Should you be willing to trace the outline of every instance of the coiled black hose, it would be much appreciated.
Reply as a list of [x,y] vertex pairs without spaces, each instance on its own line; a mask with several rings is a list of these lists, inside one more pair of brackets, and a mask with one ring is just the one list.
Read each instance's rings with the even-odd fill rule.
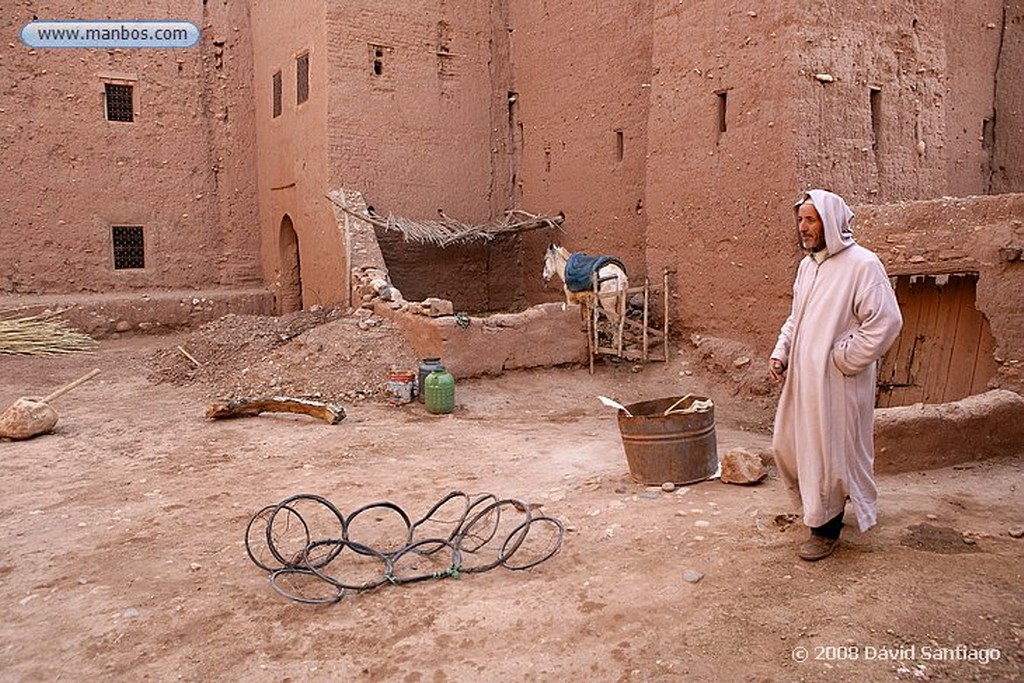
[[[257,511],[246,526],[245,549],[255,565],[268,572],[272,589],[291,601],[308,604],[328,604],[340,601],[347,590],[368,591],[388,583],[405,584],[487,571],[499,566],[518,571],[533,568],[558,553],[564,537],[564,526],[556,517],[533,515],[531,506],[514,498],[500,499],[489,492],[473,496],[454,490],[443,497],[416,523],[400,506],[386,500],[357,508],[346,516],[326,498],[312,494],[297,494]],[[388,533],[388,527],[396,527],[401,531]],[[380,541],[375,536],[391,536]]]

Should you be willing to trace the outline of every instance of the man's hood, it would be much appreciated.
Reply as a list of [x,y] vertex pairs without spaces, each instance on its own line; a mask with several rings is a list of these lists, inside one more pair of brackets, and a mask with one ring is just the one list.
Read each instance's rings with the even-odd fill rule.
[[809,197],[822,220],[827,251],[830,255],[834,255],[855,243],[851,230],[851,226],[854,216],[853,212],[840,196],[828,191],[817,189],[806,192],[794,206],[794,214],[798,213],[800,207]]

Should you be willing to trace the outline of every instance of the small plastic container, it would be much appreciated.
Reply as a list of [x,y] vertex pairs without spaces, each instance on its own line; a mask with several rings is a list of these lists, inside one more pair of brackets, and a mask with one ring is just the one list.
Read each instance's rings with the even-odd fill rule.
[[416,394],[420,402],[425,402],[425,379],[433,371],[444,368],[439,357],[428,357],[422,359],[421,363],[418,369],[418,375],[416,389]]
[[388,397],[388,401],[395,405],[407,404],[412,402],[415,381],[416,377],[414,373],[409,371],[389,372],[387,381]]

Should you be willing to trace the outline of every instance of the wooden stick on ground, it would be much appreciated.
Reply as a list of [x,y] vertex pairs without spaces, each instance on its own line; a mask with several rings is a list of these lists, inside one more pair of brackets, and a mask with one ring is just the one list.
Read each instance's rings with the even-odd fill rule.
[[100,369],[96,368],[88,373],[84,376],[56,390],[41,400],[44,403],[48,403],[76,388],[94,377],[100,373]]
[[197,367],[201,367],[201,363],[194,357],[183,348],[181,345],[176,346],[177,350],[193,363]]
[[329,424],[336,424],[346,417],[344,408],[340,405],[305,399],[285,397],[269,397],[271,398],[242,399],[211,404],[207,407],[206,414],[207,419],[221,419],[256,416],[264,412],[286,412],[304,414],[321,420]]

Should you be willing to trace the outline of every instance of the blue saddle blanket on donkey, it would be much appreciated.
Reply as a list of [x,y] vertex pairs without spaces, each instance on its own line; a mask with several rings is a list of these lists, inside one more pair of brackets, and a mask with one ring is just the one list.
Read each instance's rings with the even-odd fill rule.
[[566,264],[564,281],[566,287],[572,292],[593,291],[592,275],[606,265],[615,265],[619,267],[625,272],[625,266],[615,257],[604,255],[590,256],[582,252],[571,253]]

